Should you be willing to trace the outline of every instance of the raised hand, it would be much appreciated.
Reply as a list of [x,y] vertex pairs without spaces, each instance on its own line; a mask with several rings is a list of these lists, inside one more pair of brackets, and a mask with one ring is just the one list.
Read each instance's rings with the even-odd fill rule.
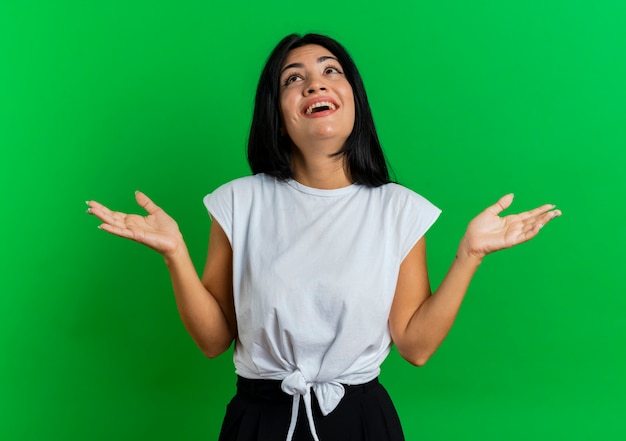
[[470,222],[462,241],[460,251],[481,259],[487,254],[525,242],[536,236],[542,227],[546,225],[549,221],[562,214],[560,210],[556,210],[554,205],[546,204],[529,211],[502,217],[498,216],[501,212],[510,206],[513,200],[513,193],[504,196],[495,204],[487,208]]
[[89,206],[87,213],[95,216],[103,222],[99,228],[115,235],[133,240],[143,244],[166,256],[175,253],[184,243],[176,221],[155,204],[142,192],[136,192],[135,196],[137,203],[147,211],[148,215],[144,216],[113,211],[96,201],[86,201]]

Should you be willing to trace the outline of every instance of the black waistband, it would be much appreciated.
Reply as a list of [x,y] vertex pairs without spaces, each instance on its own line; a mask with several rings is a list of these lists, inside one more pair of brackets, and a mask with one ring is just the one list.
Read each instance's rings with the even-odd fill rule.
[[[282,380],[250,379],[238,376],[237,383],[237,394],[251,400],[260,401],[282,401],[290,403],[294,398],[282,391],[281,386]],[[343,384],[346,393],[345,397],[359,392],[364,393],[379,385],[378,377],[366,383],[355,385],[349,385]]]

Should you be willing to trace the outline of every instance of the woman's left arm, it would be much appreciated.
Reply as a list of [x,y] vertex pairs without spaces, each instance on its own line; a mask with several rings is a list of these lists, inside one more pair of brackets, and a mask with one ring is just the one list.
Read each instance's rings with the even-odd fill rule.
[[402,356],[417,367],[423,365],[440,345],[451,328],[474,273],[486,255],[528,241],[537,235],[541,228],[554,218],[561,215],[560,210],[555,210],[553,205],[543,205],[530,211],[503,217],[498,215],[512,204],[513,195],[509,194],[501,198],[498,202],[481,213],[471,221],[460,243],[456,257],[443,281],[435,293],[431,295],[426,262],[426,246],[424,237],[415,245],[401,264],[395,296],[390,313],[389,322],[392,338]]

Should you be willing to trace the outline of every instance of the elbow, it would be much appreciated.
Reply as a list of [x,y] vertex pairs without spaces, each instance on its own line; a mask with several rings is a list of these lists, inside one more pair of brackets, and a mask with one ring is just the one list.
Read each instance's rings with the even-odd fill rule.
[[213,359],[218,357],[224,353],[222,352],[207,352],[203,351],[204,356],[207,358]]
[[210,344],[202,345],[198,344],[203,354],[209,359],[213,359],[219,356],[225,352],[229,349],[232,342],[231,340],[226,343],[218,344]]
[[225,351],[218,351],[206,349],[203,349],[202,351],[206,358],[213,359],[217,357],[223,353]]
[[429,356],[415,356],[411,357],[403,357],[411,364],[416,367],[423,367],[427,362],[430,358]]
[[424,366],[431,357],[432,353],[424,351],[403,351],[399,350],[400,355],[407,361],[414,366],[419,367]]
[[229,348],[227,347],[225,348],[213,348],[201,349],[206,358],[212,359],[216,358],[224,353]]

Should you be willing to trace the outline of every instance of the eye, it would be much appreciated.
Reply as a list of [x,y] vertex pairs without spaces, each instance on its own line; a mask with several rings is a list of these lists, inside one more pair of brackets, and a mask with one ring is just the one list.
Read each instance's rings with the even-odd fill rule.
[[283,84],[284,85],[286,86],[297,81],[301,81],[302,78],[297,74],[290,74],[284,79]]
[[338,67],[332,66],[327,66],[324,70],[324,74],[343,74],[343,73]]

